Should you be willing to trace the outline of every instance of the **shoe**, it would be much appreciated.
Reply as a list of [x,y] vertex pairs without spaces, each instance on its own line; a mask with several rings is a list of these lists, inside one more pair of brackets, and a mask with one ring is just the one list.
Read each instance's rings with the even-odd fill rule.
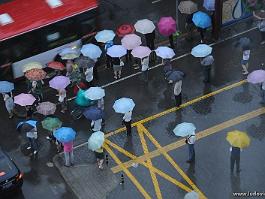
[[137,66],[139,67],[134,67],[135,70],[139,69],[141,67]]
[[35,155],[39,152],[35,150],[33,153]]
[[70,167],[70,165],[68,165],[64,164],[65,167]]
[[192,161],[191,160],[187,160],[186,163],[192,163]]
[[31,146],[29,146],[28,145],[27,150],[31,149]]
[[113,76],[115,77],[113,78],[117,80],[117,76]]
[[65,113],[65,111],[63,110],[61,110],[61,113]]
[[245,71],[241,74],[246,75],[250,72],[246,71]]
[[265,43],[265,41],[263,41],[259,44],[262,45],[264,45]]
[[52,139],[48,136],[46,136],[46,139],[50,141]]

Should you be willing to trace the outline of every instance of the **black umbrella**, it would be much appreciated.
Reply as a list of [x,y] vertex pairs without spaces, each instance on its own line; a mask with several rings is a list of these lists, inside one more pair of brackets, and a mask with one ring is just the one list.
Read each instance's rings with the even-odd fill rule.
[[34,126],[33,126],[27,123],[23,123],[19,125],[18,124],[17,130],[21,133],[25,133],[30,131],[36,127]]
[[75,60],[75,62],[79,67],[80,68],[89,68],[94,66],[95,65],[95,61],[89,58],[84,56],[81,56]]
[[183,79],[184,77],[184,73],[180,71],[175,70],[171,72],[167,75],[167,80],[170,81],[170,80],[174,82],[176,82]]

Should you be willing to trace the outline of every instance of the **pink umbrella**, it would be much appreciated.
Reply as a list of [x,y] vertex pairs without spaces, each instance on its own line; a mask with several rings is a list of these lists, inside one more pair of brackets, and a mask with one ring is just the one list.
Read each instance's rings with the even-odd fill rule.
[[70,83],[70,79],[68,77],[64,76],[58,76],[54,77],[51,81],[50,79],[49,84],[50,87],[55,89],[58,90],[66,88]]
[[142,44],[141,39],[138,35],[134,34],[127,34],[129,35],[125,35],[121,41],[123,47],[124,46],[127,50],[131,50],[138,46],[140,46]]
[[141,59],[150,55],[151,51],[150,48],[143,46],[139,46],[135,48],[134,48],[131,53],[134,57],[141,58]]
[[14,103],[19,105],[21,106],[25,106],[32,105],[36,99],[33,95],[29,94],[22,93],[14,97]]
[[53,115],[55,113],[56,109],[56,105],[53,103],[46,101],[48,102],[43,102],[38,105],[36,109],[37,109],[37,112],[41,114],[46,116],[49,115]]
[[254,84],[261,83],[265,81],[265,70],[256,70],[252,72],[247,76],[247,81],[250,83]]
[[160,33],[165,36],[169,36],[176,32],[176,21],[171,17],[163,17],[159,20],[158,24],[158,28]]

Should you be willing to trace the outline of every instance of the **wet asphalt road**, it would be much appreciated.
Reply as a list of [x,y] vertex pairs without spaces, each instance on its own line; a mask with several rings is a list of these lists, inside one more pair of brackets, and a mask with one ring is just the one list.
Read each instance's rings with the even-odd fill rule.
[[[52,158],[56,149],[45,140],[46,132],[40,129],[39,136],[40,151],[37,159],[30,158],[24,148],[26,141],[23,135],[19,135],[15,130],[16,123],[22,119],[7,120],[2,103],[0,107],[1,117],[1,147],[7,151],[25,174],[25,181],[21,192],[12,198],[75,198],[55,168],[47,166],[47,162],[52,162]],[[189,120],[195,123],[199,131],[239,115],[261,107],[259,103],[261,99],[258,88],[250,85],[236,88],[186,108],[179,113],[166,116],[147,124],[148,129],[152,132],[161,145],[165,145],[177,139],[172,135],[171,131],[176,123]],[[228,144],[224,140],[225,135],[222,131],[219,135],[204,139],[205,144],[201,144],[197,149],[199,154],[206,153],[207,143],[222,139],[221,148],[213,148],[215,153],[207,153],[203,156],[199,156],[200,162],[195,168],[196,178],[194,174],[194,168],[190,168],[185,163],[187,151],[185,147],[171,152],[172,157],[178,157],[176,161],[190,175],[206,195],[213,196],[216,191],[225,190],[228,199],[228,191],[241,189],[239,183],[243,184],[243,190],[253,190],[253,187],[259,188],[265,182],[257,174],[263,170],[260,165],[264,165],[264,160],[260,159],[260,164],[251,164],[245,163],[243,169],[249,171],[247,177],[235,178],[224,175],[221,179],[217,174],[222,172],[221,167],[227,167]],[[133,98],[136,103],[136,107],[134,111],[134,121],[138,120],[172,107],[174,103],[172,87],[163,80],[162,67],[150,71],[150,80],[147,86],[142,81],[139,75],[106,88],[105,108],[106,112],[106,131],[113,130],[121,126],[121,115],[115,114],[112,108],[113,102],[120,97],[125,96]],[[205,85],[202,81],[202,72],[198,60],[189,55],[172,63],[175,67],[182,70],[188,75],[183,83],[183,102],[188,101],[192,99],[238,81],[244,78],[241,74],[240,62],[241,58],[241,51],[234,46],[236,38],[214,46],[215,64],[212,73],[212,81],[210,85]],[[264,131],[262,122],[265,117],[261,116],[235,127],[248,132],[253,140],[253,148],[247,151],[244,157],[246,162],[256,151],[263,151],[265,147],[259,146],[264,140],[263,134],[257,134],[255,130]],[[259,45],[259,33],[255,30],[244,35],[255,38],[250,63],[250,70],[258,68],[260,64],[265,61],[264,55],[264,47]],[[59,117],[69,126],[73,126],[78,132],[76,144],[82,143],[87,140],[89,123],[85,120],[73,121],[69,116],[58,113]],[[116,189],[110,194],[110,198],[121,198],[129,193],[138,193],[127,178],[127,192]],[[134,150],[135,154],[143,154],[141,146],[137,144],[137,139],[135,136]],[[112,77],[109,71],[104,74],[104,80],[99,80],[103,83],[111,81]],[[112,137],[118,144],[124,145],[124,139]],[[155,11],[150,5],[150,12],[147,16],[156,16]],[[212,165],[216,168],[215,173],[204,172],[211,169]],[[174,190],[172,186],[165,184],[163,189]],[[185,44],[179,53],[181,53],[190,47]],[[160,164],[164,161],[158,157],[155,164]],[[173,193],[165,193],[164,198],[168,198]],[[255,155],[250,161],[255,161],[259,155]],[[182,197],[184,193],[180,191],[175,193]],[[211,187],[209,182],[213,182],[218,186]],[[148,187],[152,190],[150,182],[145,182]],[[158,128],[164,134],[156,133]],[[215,154],[222,154],[217,160]],[[170,167],[164,166],[167,170],[171,173]],[[146,172],[141,178],[148,178]],[[251,186],[250,179],[256,179]],[[213,198],[224,198],[221,195]],[[120,4],[122,8],[129,6]],[[150,150],[155,148],[150,144]],[[131,12],[132,16],[137,12]],[[36,119],[42,119],[38,115]],[[137,171],[134,175],[140,175]],[[220,161],[217,166],[216,161]],[[234,182],[233,187],[230,183]]]

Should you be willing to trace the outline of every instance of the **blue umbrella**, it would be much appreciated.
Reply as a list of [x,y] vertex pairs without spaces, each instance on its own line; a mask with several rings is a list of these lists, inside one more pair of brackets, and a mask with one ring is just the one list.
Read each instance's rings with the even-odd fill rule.
[[81,53],[85,56],[90,58],[94,60],[99,58],[101,56],[102,52],[100,48],[96,45],[92,44],[85,44],[87,45],[83,45],[81,49]]
[[91,100],[98,100],[104,97],[105,95],[105,90],[100,87],[90,87],[87,91],[86,89],[84,96],[85,94],[85,97]]
[[194,12],[192,20],[195,25],[196,26],[200,28],[204,28],[203,29],[207,28],[211,26],[211,18],[206,13],[199,11],[195,13]]
[[203,5],[204,8],[206,8],[206,10],[211,11],[215,11],[215,0],[204,0]]
[[129,98],[121,98],[117,100],[116,100],[113,106],[113,110],[114,109],[116,113],[121,113],[123,114],[133,110],[133,109],[135,106],[135,104],[133,100]]
[[28,121],[19,122],[16,128],[19,132],[28,132],[32,130],[32,129],[36,127],[37,121],[33,120],[26,120]]
[[211,54],[212,52],[212,47],[209,46],[205,44],[200,44],[198,45],[193,48],[192,49],[191,54],[195,57],[205,57]]
[[83,113],[83,114],[86,118],[90,120],[95,120],[93,121],[100,119],[102,119],[104,115],[104,114],[103,110],[97,107],[93,106],[91,107],[90,107],[86,109],[85,110]]
[[104,142],[104,133],[100,131],[96,131],[98,132],[95,132],[89,137],[88,142],[88,148],[93,151],[97,150],[97,149],[101,148]]
[[58,141],[64,143],[72,141],[75,139],[76,133],[72,128],[66,127],[62,127],[58,129],[53,133],[53,134]]
[[81,89],[80,88],[75,99],[75,103],[80,106],[84,107],[89,106],[93,104],[93,101],[88,99],[88,98],[85,97],[85,91]]
[[111,30],[103,30],[99,32],[98,32],[95,37],[95,38],[97,41],[98,42],[107,43],[105,42],[112,41],[114,39],[115,35],[115,33]]
[[196,126],[195,128],[194,124],[185,122],[182,123],[177,125],[173,130],[174,134],[177,136],[185,137],[186,136],[191,135],[195,135]]
[[127,54],[127,49],[121,45],[115,45],[111,46],[111,47],[107,49],[107,53],[110,57],[117,58],[121,57]]
[[14,91],[14,84],[10,82],[6,81],[0,81],[0,93],[8,93],[12,91],[13,89]]
[[20,126],[24,124],[28,124],[34,127],[36,127],[37,121],[35,120],[26,120],[28,121],[19,122],[16,128],[18,129]]

